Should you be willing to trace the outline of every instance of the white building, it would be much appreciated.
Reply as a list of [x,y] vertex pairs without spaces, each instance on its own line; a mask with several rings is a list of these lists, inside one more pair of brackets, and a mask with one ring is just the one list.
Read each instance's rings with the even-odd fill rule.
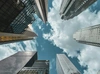
[[68,58],[63,54],[57,54],[56,63],[57,74],[80,74],[80,72],[78,70]]

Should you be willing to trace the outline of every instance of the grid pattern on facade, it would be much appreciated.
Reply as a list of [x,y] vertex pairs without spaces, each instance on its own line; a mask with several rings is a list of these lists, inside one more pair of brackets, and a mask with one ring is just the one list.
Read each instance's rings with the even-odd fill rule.
[[46,23],[47,21],[48,8],[48,0],[35,0],[36,6],[37,10],[36,8],[36,12],[38,16],[38,17],[42,19],[42,21]]
[[46,6],[46,1],[48,0],[44,0],[42,1],[40,0],[40,2],[43,13],[44,14],[45,22],[47,21],[47,17]]
[[12,21],[17,17],[15,16],[19,16],[18,15],[23,9],[25,7],[23,3],[19,0],[19,2],[18,4],[16,0],[0,0],[0,31],[3,32],[13,32],[12,27],[10,25]]
[[23,32],[25,28],[29,27],[28,26],[28,24],[30,24],[33,20],[34,22],[34,19],[32,13],[36,12],[34,10],[34,0],[23,0],[21,1],[25,4],[25,8],[23,10],[16,18],[11,24],[11,25],[15,34],[16,32],[18,34]]
[[22,70],[18,73],[16,74],[48,74],[47,71],[48,70],[42,69],[44,70],[40,69],[30,69],[32,68],[28,69]]
[[[71,1],[67,4],[64,3],[64,1],[62,2],[60,12],[62,20],[63,19],[67,19],[67,20],[74,17],[75,16],[76,16],[86,9],[87,8],[96,1],[98,0],[77,0],[79,1],[75,0],[69,0]],[[63,8],[63,9],[62,10],[62,8]]]

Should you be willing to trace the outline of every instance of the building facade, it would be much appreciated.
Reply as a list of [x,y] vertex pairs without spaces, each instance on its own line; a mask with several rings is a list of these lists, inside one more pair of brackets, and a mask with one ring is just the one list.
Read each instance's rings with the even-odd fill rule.
[[30,40],[36,37],[37,35],[33,32],[32,31],[30,28],[30,27],[26,28],[25,27],[25,31],[23,33],[19,34],[10,33],[0,32],[0,44],[3,44],[16,42],[21,41]]
[[15,0],[1,0],[0,3],[0,32],[11,32],[9,33],[13,32],[13,29],[11,25],[10,27],[11,22],[13,22],[13,21],[18,15],[25,7],[24,3],[23,2],[19,0],[19,2],[18,2]]
[[28,52],[22,51],[18,51],[20,52],[13,54],[15,55],[11,55],[11,56],[0,61],[0,74],[49,74],[49,61],[47,60],[38,60],[37,56],[37,52],[35,51],[28,51],[30,52],[26,51]]
[[47,17],[48,13],[48,0],[35,0],[36,8],[37,6],[36,13],[38,16],[39,17],[41,18],[44,23],[46,23],[48,19],[47,20],[48,16]]
[[30,67],[25,66],[18,74],[24,74],[22,73],[27,74],[49,74],[49,61],[47,60],[36,60],[32,66]]
[[76,32],[73,36],[74,39],[80,43],[86,44],[94,46],[98,46],[99,48],[100,44],[100,25],[94,25],[96,26],[91,26],[80,30]]
[[80,74],[80,72],[78,70],[68,58],[63,54],[57,54],[56,60],[56,64],[57,74]]
[[37,36],[34,32],[27,30],[25,29],[29,27],[27,26],[32,23],[33,20],[34,22],[35,18],[33,17],[33,13],[35,13],[34,8],[34,4],[35,6],[34,0],[1,0],[0,3],[0,44],[15,42],[17,41],[30,40]]
[[34,5],[34,0],[21,0],[25,6],[23,10],[21,12],[13,21],[14,22],[11,22],[10,26],[12,27],[13,31],[13,33],[20,34],[25,31],[23,30],[28,27],[28,24],[32,24],[32,21],[36,20],[35,19],[33,15],[34,12],[35,14]]
[[86,9],[87,8],[96,1],[98,0],[62,0],[61,6],[60,9],[60,14],[62,19],[67,20],[72,18],[76,16]]
[[0,74],[16,74],[25,66],[29,67],[32,66],[37,59],[37,52],[35,51],[31,52],[33,51],[29,52],[27,52],[21,51],[13,55],[11,55],[11,56],[0,61]]

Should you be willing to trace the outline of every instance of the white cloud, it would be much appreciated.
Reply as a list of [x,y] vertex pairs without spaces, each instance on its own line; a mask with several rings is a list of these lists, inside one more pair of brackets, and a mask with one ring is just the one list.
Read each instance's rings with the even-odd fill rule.
[[34,40],[35,41],[31,40],[27,40],[29,41],[23,41],[23,42],[26,46],[27,47],[23,50],[29,51],[33,51],[36,50],[36,41]]
[[83,66],[87,66],[88,70],[84,70],[84,74],[96,74],[100,69],[100,48],[99,47],[95,47],[90,46],[86,47],[83,51],[82,49],[80,56],[79,54],[78,58],[80,60],[80,64]]
[[[98,14],[93,13],[89,11],[89,9],[86,10],[79,15],[72,19],[68,20],[61,20],[60,18],[59,11],[60,5],[62,0],[54,0],[52,4],[53,6],[53,8],[50,8],[50,12],[48,14],[48,20],[50,24],[52,29],[51,28],[51,33],[47,34],[43,34],[44,39],[47,39],[53,42],[53,44],[60,48],[65,52],[69,55],[68,56],[74,57],[78,57],[79,60],[81,65],[83,66],[83,65],[88,67],[88,69],[84,71],[84,74],[96,74],[97,69],[98,71],[98,66],[96,65],[100,65],[98,62],[95,62],[100,60],[97,60],[100,58],[96,57],[97,56],[99,56],[100,52],[98,52],[98,51],[99,47],[98,49],[95,47],[91,47],[91,51],[90,55],[92,56],[90,56],[86,53],[88,53],[89,50],[90,52],[90,48],[89,46],[85,46],[79,43],[74,40],[73,39],[73,34],[78,30],[84,27],[89,27],[87,26],[95,25],[100,23],[99,20],[100,22],[100,12],[98,12]],[[93,59],[89,58],[89,57],[93,57],[95,55],[95,61]],[[79,53],[76,51],[80,51],[81,52],[79,56]],[[91,63],[93,63],[92,61],[94,61],[94,63],[92,66]],[[99,54],[95,54],[97,51],[98,53]],[[88,61],[86,60],[87,58],[88,60]],[[92,73],[89,72],[93,71],[92,72]],[[87,55],[88,57],[86,57]],[[95,53],[94,52],[95,50]]]

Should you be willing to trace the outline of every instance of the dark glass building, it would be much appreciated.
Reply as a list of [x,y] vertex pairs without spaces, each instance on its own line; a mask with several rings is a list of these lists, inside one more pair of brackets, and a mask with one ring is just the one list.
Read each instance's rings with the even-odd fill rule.
[[32,34],[32,31],[27,31],[24,29],[28,28],[28,25],[32,23],[35,19],[33,15],[33,13],[35,13],[45,22],[47,21],[48,5],[48,1],[46,0],[1,0],[0,3],[0,44],[7,43],[9,43],[18,41],[29,40],[34,38],[32,37],[38,36],[33,32]]
[[33,51],[29,52],[27,52],[21,51],[11,56],[0,61],[0,74],[16,74],[25,66],[32,66],[37,59],[37,52],[35,51],[31,52]]
[[76,16],[86,9],[87,8],[96,1],[98,0],[62,0],[62,3],[60,9],[60,14],[62,19],[67,20],[72,18]]
[[19,0],[19,2],[16,1],[18,0],[0,0],[0,32],[11,32],[12,33],[13,32],[13,28],[10,24],[12,23],[10,22],[14,22],[13,21],[25,7],[24,3],[23,2]]
[[21,51],[11,56],[0,61],[0,74],[49,74],[49,61],[47,60],[37,60],[37,52],[35,51],[28,52],[27,50],[27,52],[23,51]]
[[24,2],[25,7],[21,12],[14,20],[10,25],[11,27],[12,25],[13,31],[13,32],[19,34],[25,31],[23,30],[28,27],[28,24],[32,23],[32,20],[33,22],[35,18],[34,18],[32,13],[35,13],[34,8],[34,0],[22,0],[23,4]]
[[92,26],[89,26],[89,27],[78,30],[73,36],[73,37],[77,42],[89,45],[100,47],[100,24]]
[[49,61],[47,60],[36,60],[34,64],[30,67],[25,66],[18,74],[24,74],[22,73],[27,74],[49,74]]

